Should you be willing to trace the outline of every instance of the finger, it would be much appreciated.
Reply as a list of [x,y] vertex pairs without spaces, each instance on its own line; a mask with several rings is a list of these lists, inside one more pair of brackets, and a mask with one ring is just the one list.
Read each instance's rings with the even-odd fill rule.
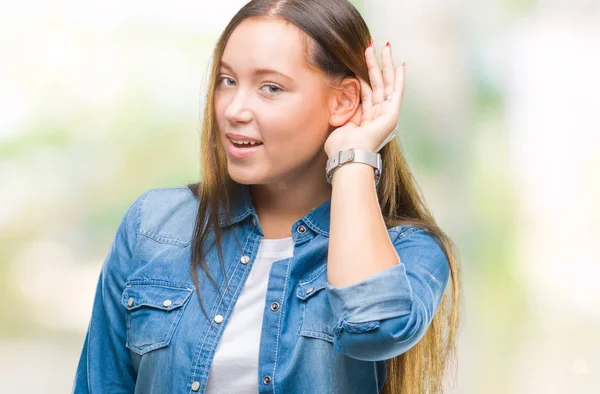
[[397,68],[395,72],[394,93],[395,98],[401,102],[404,93],[405,81],[405,63],[403,62],[401,66]]
[[367,48],[365,55],[369,73],[370,85],[373,91],[372,98],[372,105],[374,106],[378,104],[383,101],[384,93],[384,88],[383,83],[382,72],[378,61],[376,57],[375,44]]
[[361,78],[359,80],[361,87],[362,113],[362,122],[365,123],[369,122],[371,119],[372,110],[373,106],[372,101],[372,91],[368,83]]
[[384,87],[384,96],[392,95],[394,91],[395,87],[394,83],[395,81],[395,68],[393,60],[391,48],[391,44],[389,42],[382,50],[383,79]]
[[359,108],[357,108],[354,114],[350,120],[350,122],[357,126],[357,127],[361,126],[362,116],[362,107],[361,109],[359,104]]

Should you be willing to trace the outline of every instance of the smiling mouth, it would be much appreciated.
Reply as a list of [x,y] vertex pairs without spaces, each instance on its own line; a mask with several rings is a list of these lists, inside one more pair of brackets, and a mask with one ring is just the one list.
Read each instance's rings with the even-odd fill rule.
[[262,143],[260,142],[242,142],[238,141],[238,142],[235,141],[230,139],[233,145],[239,148],[245,148],[254,147],[262,145]]

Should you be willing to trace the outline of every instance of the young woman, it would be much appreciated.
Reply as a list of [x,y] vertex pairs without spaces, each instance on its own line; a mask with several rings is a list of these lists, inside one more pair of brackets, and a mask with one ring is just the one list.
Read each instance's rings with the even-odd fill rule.
[[376,393],[413,394],[442,392],[444,372],[454,349],[459,282],[452,242],[438,227],[421,198],[394,137],[404,89],[404,66],[395,68],[390,44],[380,50],[382,69],[365,22],[348,0],[252,0],[235,15],[218,41],[214,54],[201,140],[202,178],[195,186],[148,190],[130,206],[123,218],[100,275],[92,315],[74,385],[74,393],[200,393],[361,394]]

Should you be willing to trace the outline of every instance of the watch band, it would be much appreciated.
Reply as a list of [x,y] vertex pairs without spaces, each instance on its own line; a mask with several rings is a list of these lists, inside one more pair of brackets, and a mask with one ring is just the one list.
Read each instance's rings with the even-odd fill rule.
[[337,168],[349,162],[358,162],[370,165],[375,168],[375,184],[377,187],[381,174],[382,167],[381,154],[364,150],[354,149],[348,149],[350,150],[339,151],[337,155],[335,155],[328,159],[326,169],[326,176],[328,183],[331,183],[333,174]]

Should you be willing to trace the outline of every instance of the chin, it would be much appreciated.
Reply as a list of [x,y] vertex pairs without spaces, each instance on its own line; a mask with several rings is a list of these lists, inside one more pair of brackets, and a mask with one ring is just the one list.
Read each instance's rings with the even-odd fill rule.
[[264,181],[264,177],[260,176],[257,176],[256,171],[252,171],[251,169],[247,168],[233,168],[230,166],[228,166],[228,173],[231,179],[237,183],[244,185],[249,185],[266,183]]

